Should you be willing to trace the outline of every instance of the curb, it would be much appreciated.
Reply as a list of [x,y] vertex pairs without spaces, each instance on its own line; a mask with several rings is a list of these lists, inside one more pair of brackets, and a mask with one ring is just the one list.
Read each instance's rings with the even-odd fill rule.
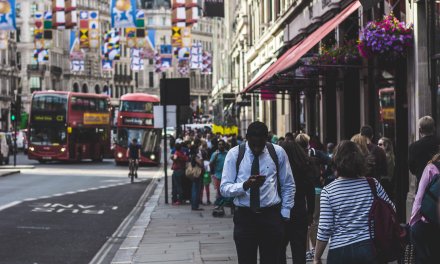
[[10,171],[0,172],[0,177],[11,176],[9,175],[17,174],[21,173],[20,170],[12,170],[14,171]]
[[0,166],[0,170],[7,169],[33,169],[36,167],[33,165],[19,165],[15,166],[11,165],[2,165],[4,166]]
[[116,253],[111,263],[112,264],[133,263],[135,255],[144,236],[148,226],[151,220],[151,216],[153,212],[157,206],[162,192],[164,188],[164,181],[162,176],[155,183],[157,184],[153,194],[152,195],[143,206],[144,210],[139,217]]

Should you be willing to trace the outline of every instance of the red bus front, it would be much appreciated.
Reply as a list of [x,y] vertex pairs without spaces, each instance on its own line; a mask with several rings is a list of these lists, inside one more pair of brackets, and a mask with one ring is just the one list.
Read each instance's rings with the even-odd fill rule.
[[141,154],[140,163],[145,164],[158,165],[160,162],[160,145],[161,129],[154,129],[154,123],[153,106],[159,104],[159,100],[156,96],[140,93],[135,93],[131,94],[127,94],[121,97],[119,113],[117,119],[117,133],[115,141],[114,157],[117,164],[120,164],[128,162],[126,155],[127,149],[132,139],[136,138],[141,147]]
[[29,139],[28,158],[44,162],[54,160],[78,160],[89,159],[100,161],[106,157],[113,157],[110,148],[110,112],[108,100],[107,96],[64,92],[38,92],[33,94],[31,106],[28,134]]

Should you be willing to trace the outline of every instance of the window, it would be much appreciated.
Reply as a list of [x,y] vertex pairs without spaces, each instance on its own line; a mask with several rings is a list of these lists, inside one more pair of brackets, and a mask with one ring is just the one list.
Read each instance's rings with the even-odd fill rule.
[[32,102],[32,110],[35,111],[52,111],[63,112],[66,110],[67,104],[67,96],[62,94],[53,94],[49,95],[45,94],[37,94],[33,97]]
[[19,18],[21,17],[21,3],[16,3],[16,17]]
[[153,112],[153,106],[156,104],[151,102],[131,101],[122,101],[121,104],[120,111],[123,112],[131,112],[148,113],[152,114]]
[[108,103],[106,99],[96,98],[76,97],[72,97],[71,100],[71,109],[75,111],[81,111],[102,112],[107,112],[108,110]]
[[152,88],[154,87],[154,72],[149,72],[149,87]]
[[154,25],[154,18],[152,17],[148,17],[147,22],[148,25]]
[[38,7],[36,3],[35,2],[31,4],[31,13],[32,17],[34,16],[38,9]]

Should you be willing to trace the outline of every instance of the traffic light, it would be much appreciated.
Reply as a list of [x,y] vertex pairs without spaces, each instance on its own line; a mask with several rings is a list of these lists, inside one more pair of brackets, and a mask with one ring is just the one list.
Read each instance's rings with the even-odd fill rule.
[[11,106],[10,117],[11,121],[15,121],[16,119],[16,106],[15,102],[11,102]]

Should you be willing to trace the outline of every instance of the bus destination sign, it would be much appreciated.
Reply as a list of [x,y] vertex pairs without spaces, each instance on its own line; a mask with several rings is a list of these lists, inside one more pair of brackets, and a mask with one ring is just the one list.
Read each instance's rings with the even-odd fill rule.
[[153,119],[149,118],[145,118],[129,117],[123,117],[122,123],[125,125],[130,125],[147,126],[152,126],[153,124]]
[[110,118],[109,114],[105,113],[84,113],[83,117],[83,121],[84,125],[104,125],[109,123],[110,122]]
[[33,115],[33,121],[40,122],[64,122],[65,120],[63,115],[51,115],[39,114],[41,115],[36,114],[38,115]]

